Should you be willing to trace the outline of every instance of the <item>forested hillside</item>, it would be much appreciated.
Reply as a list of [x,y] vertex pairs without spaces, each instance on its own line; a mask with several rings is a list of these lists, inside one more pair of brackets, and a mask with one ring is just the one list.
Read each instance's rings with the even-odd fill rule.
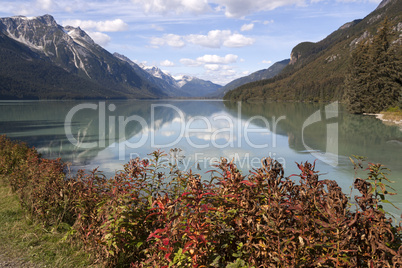
[[[347,78],[351,72],[354,50],[366,42],[371,43],[374,37],[380,34],[382,23],[387,20],[389,30],[387,35],[389,46],[397,48],[388,51],[389,59],[393,57],[400,60],[400,49],[402,40],[400,36],[402,32],[402,0],[387,0],[380,4],[378,8],[362,20],[357,20],[347,23],[318,43],[305,42],[298,45],[291,51],[291,62],[279,75],[271,79],[263,80],[244,85],[227,93],[224,98],[229,100],[268,101],[327,101],[348,99],[345,94]],[[393,72],[399,72],[400,78],[400,70],[394,69]],[[373,69],[378,68],[372,65]]]
[[394,33],[388,19],[385,19],[378,32],[372,39],[368,39],[360,42],[352,53],[350,68],[350,72],[346,78],[345,85],[345,101],[350,111],[354,113],[377,113],[391,107],[402,106],[402,47],[400,41],[392,42]]

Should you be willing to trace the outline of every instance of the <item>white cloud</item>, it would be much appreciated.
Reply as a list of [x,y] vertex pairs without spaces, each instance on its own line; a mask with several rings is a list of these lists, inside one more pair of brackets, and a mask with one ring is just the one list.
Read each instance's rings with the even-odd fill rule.
[[[301,6],[306,5],[307,0],[255,0],[251,1],[237,0],[130,0],[136,5],[141,5],[146,13],[157,13],[162,14],[173,13],[178,14],[187,13],[200,14],[210,12],[214,9],[217,12],[224,11],[227,17],[241,17],[255,12],[273,10],[281,6],[296,5]],[[356,0],[336,0],[339,1],[358,1]],[[311,0],[309,2],[315,2],[318,0]],[[378,0],[367,0],[370,1],[380,1]]]
[[188,35],[186,38],[187,41],[191,43],[199,45],[204,47],[217,48],[221,47],[224,41],[227,37],[231,35],[231,31],[229,30],[212,30],[214,31],[209,31],[207,35],[200,35],[196,34]]
[[186,38],[187,41],[191,43],[205,47],[214,48],[219,48],[223,46],[228,47],[242,47],[250,45],[256,41],[254,39],[246,37],[240,34],[234,33],[234,34],[229,30],[213,30],[209,31],[207,35],[188,35]]
[[37,0],[36,3],[36,4],[38,8],[46,11],[50,11],[53,10],[54,6],[54,2],[51,0]]
[[196,60],[185,58],[181,59],[180,58],[180,63],[186,66],[193,67],[198,67],[202,65],[202,63],[196,61]]
[[165,61],[160,62],[160,65],[166,67],[172,67],[176,65],[172,62],[168,60],[163,60]]
[[235,70],[233,66],[227,66],[223,65],[225,66],[220,66],[220,68],[219,69],[211,68],[212,66],[205,66],[206,71],[205,73],[202,77],[202,79],[208,80],[218,84],[224,85],[232,81],[237,78],[244,76],[243,74],[239,73]]
[[253,29],[254,28],[254,24],[252,23],[248,24],[244,24],[241,28],[241,31],[249,31]]
[[238,56],[233,54],[227,54],[227,55],[223,57],[216,55],[207,55],[209,54],[196,58],[195,60],[186,58],[181,59],[180,62],[184,65],[191,67],[196,67],[203,66],[203,64],[205,68],[209,70],[215,70],[219,69],[221,65],[236,63]]
[[194,34],[183,36],[172,34],[166,34],[161,37],[152,37],[150,41],[151,46],[158,48],[159,46],[167,45],[180,48],[185,46],[185,42],[192,44],[198,45],[203,47],[214,48],[219,48],[223,46],[225,47],[236,48],[252,45],[255,41],[255,39],[247,37],[243,35],[237,33],[233,33],[229,30],[213,30],[209,31],[207,35]]
[[264,21],[263,24],[266,25],[273,23],[274,23],[274,20],[270,20],[268,21]]
[[230,36],[229,37],[228,39],[224,41],[223,45],[227,47],[236,48],[244,47],[247,46],[252,45],[255,41],[255,39],[246,37],[240,34],[234,34]]
[[89,20],[84,21],[80,20],[69,20],[63,21],[62,25],[69,25],[75,27],[79,27],[85,30],[93,30],[101,32],[113,32],[126,31],[128,28],[128,24],[123,21],[124,20],[118,19],[114,19],[116,20],[97,21]]
[[251,1],[237,0],[215,0],[211,1],[217,4],[220,5],[220,9],[225,11],[225,15],[228,17],[244,17],[244,16],[254,12],[273,10],[281,6],[294,5],[302,6],[306,4],[306,0],[255,0]]
[[96,32],[88,31],[86,32],[95,42],[96,43],[102,46],[106,46],[111,40],[111,37],[106,34],[100,32]]
[[170,13],[174,13],[179,14],[187,12],[192,13],[199,14],[207,12],[211,10],[208,4],[208,0],[132,0],[133,3],[142,5],[145,10],[145,12],[150,13],[159,13],[163,14]]
[[208,55],[209,54],[197,58],[197,61],[201,63],[214,64],[224,64],[235,63],[237,60],[238,56],[233,54],[227,54],[226,56],[222,57],[221,57],[217,55]]
[[205,69],[213,71],[216,71],[220,69],[220,65],[216,64],[205,64],[204,67]]
[[219,84],[225,84],[239,77],[244,76],[243,74],[239,73],[234,69],[238,68],[234,65],[238,60],[238,56],[233,54],[228,54],[224,56],[212,55],[208,55],[201,56],[195,59],[184,58],[180,60],[180,63],[186,66],[191,67],[202,67],[206,70],[204,75],[198,75],[199,78],[205,79],[213,82]]
[[270,64],[273,62],[269,60],[263,60],[262,63],[266,64]]
[[181,36],[173,34],[166,34],[162,36],[164,37],[158,38],[160,37],[152,37],[150,42],[153,47],[159,47],[165,45],[166,45],[178,48],[185,46],[185,44]]
[[[335,0],[338,2],[344,2],[348,3],[353,2],[366,2],[375,3],[379,4],[382,0],[365,0],[367,1],[363,0]],[[321,1],[319,0],[312,0],[313,3]]]

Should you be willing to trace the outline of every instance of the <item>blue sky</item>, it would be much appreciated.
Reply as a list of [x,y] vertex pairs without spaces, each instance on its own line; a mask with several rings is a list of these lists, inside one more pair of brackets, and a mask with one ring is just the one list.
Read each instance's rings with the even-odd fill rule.
[[173,75],[191,75],[223,85],[237,78],[268,67],[275,62],[288,58],[293,47],[303,41],[319,41],[347,22],[364,17],[376,8],[381,0],[197,0],[115,0],[109,1],[57,0],[4,0],[0,6],[0,17],[7,17],[16,15],[35,16],[51,14],[60,25],[80,26],[84,30],[99,44],[112,53],[117,52],[126,56],[138,63],[157,66]]

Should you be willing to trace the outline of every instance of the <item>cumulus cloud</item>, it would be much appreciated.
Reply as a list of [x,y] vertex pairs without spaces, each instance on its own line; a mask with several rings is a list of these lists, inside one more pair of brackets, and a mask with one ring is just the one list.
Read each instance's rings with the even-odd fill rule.
[[237,55],[231,54],[227,54],[227,55],[223,57],[216,55],[207,55],[209,54],[202,56],[197,58],[197,62],[209,64],[227,64],[234,63],[237,61],[238,57]]
[[229,36],[227,40],[224,41],[223,45],[227,47],[236,48],[244,47],[247,46],[252,45],[255,41],[255,39],[246,37],[240,34],[234,34],[230,36]]
[[[251,1],[237,0],[132,0],[133,3],[137,5],[141,5],[147,13],[158,13],[162,14],[171,13],[179,14],[187,12],[191,13],[200,14],[208,12],[212,10],[212,5],[216,11],[224,11],[227,17],[242,17],[253,12],[272,10],[282,6],[293,5],[305,5],[307,0],[255,0]],[[369,0],[372,1],[380,1],[378,0]]]
[[211,75],[211,74],[215,75],[218,74],[225,77],[232,76],[236,73],[233,69],[233,66],[228,65],[237,62],[238,56],[233,54],[228,54],[224,56],[212,55],[206,54],[208,55],[201,56],[195,59],[184,58],[180,60],[180,63],[186,66],[191,67],[201,67],[201,65],[205,69],[207,74]]
[[161,37],[151,37],[150,42],[151,46],[155,47],[159,47],[164,45],[168,45],[174,47],[183,47],[188,43],[210,48],[219,48],[223,46],[225,47],[236,48],[252,45],[256,40],[237,33],[234,33],[230,30],[211,30],[206,35],[196,34],[192,34],[185,36],[181,36],[173,34],[166,34]]
[[185,42],[183,40],[181,36],[173,34],[166,34],[162,36],[164,37],[152,37],[150,42],[151,46],[156,47],[158,47],[166,45],[178,48],[185,46]]
[[252,23],[248,24],[244,24],[241,28],[241,31],[249,31],[253,29],[254,28],[254,24]]
[[[172,13],[179,14],[188,12],[189,13],[200,14],[212,11],[212,6],[217,12],[223,11],[227,17],[242,17],[254,12],[272,10],[282,6],[293,5],[305,5],[308,0],[255,0],[251,1],[237,0],[132,0],[133,3],[137,5],[141,5],[146,13],[157,13],[161,14]],[[310,2],[315,2],[321,0],[310,0]],[[337,0],[340,1],[355,1],[353,0]],[[371,1],[380,1],[378,0],[368,0]]]
[[51,0],[37,0],[36,3],[37,7],[43,10],[50,11],[52,10],[54,6],[54,2]]
[[79,27],[85,30],[92,30],[102,32],[113,32],[126,31],[128,28],[128,24],[123,21],[124,20],[118,19],[114,19],[116,20],[97,21],[89,20],[69,20],[63,21],[62,25],[69,25],[75,27]]
[[217,66],[212,66],[208,65],[203,67],[207,70],[206,71],[205,73],[202,77],[202,79],[208,80],[218,84],[224,85],[232,81],[237,78],[244,76],[244,74],[237,71],[235,66],[220,65],[218,69]]
[[223,30],[225,31],[217,30],[212,30],[214,31],[209,31],[207,35],[203,35],[193,34],[187,36],[186,39],[188,42],[199,45],[204,47],[217,48],[221,47],[225,39],[229,36],[230,36],[231,32],[230,30]]
[[205,69],[213,71],[216,71],[220,69],[220,65],[216,64],[205,64],[204,67]]
[[196,60],[192,59],[184,58],[180,60],[181,64],[191,67],[195,67],[204,66],[206,69],[211,70],[215,70],[220,69],[222,65],[232,64],[237,62],[238,56],[233,54],[227,54],[227,55],[223,57],[216,55],[212,55],[206,54],[208,55],[201,56],[195,59]]
[[147,13],[159,13],[163,14],[170,13],[174,13],[179,14],[187,12],[198,14],[204,13],[211,10],[207,0],[132,0],[133,4],[141,4]]
[[180,63],[186,66],[193,67],[197,67],[202,65],[202,63],[196,61],[196,60],[185,58],[181,59],[180,58]]
[[96,43],[102,46],[105,46],[111,41],[111,37],[106,34],[99,32],[97,32],[87,31],[87,33],[95,42]]
[[163,60],[165,61],[160,62],[160,65],[166,67],[172,67],[176,65],[172,62],[168,60]]
[[243,17],[253,12],[272,10],[282,6],[293,5],[305,5],[307,0],[255,0],[251,1],[237,0],[214,0],[210,1],[219,5],[221,9],[225,11],[225,15],[228,17]]
[[204,47],[215,48],[219,48],[223,46],[228,47],[242,47],[251,45],[256,41],[252,38],[249,38],[237,33],[233,33],[229,30],[213,30],[209,31],[207,35],[188,35],[186,38],[187,41],[193,44],[199,45]]

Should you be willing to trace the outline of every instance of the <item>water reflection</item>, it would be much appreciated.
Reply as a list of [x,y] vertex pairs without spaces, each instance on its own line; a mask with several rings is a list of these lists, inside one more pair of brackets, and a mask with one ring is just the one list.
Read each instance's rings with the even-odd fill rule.
[[[354,115],[347,113],[342,105],[339,106],[339,111],[336,117],[329,120],[325,120],[324,104],[284,103],[252,104],[246,103],[242,103],[242,116],[246,119],[259,115],[268,118],[277,118],[281,115],[287,118],[278,122],[278,129],[277,133],[287,136],[289,141],[289,147],[298,153],[303,153],[306,149],[305,145],[321,152],[325,152],[327,148],[327,129],[327,125],[333,123],[338,123],[338,140],[339,146],[338,151],[340,156],[344,156],[359,155],[368,157],[372,162],[380,162],[391,166],[393,170],[397,170],[402,171],[402,161],[401,157],[402,149],[402,133],[397,126],[388,126],[373,117],[369,116]],[[318,110],[321,112],[321,116],[322,120],[310,125],[303,129],[303,125],[307,118]],[[233,103],[225,103],[225,105],[233,115],[237,109],[237,104]]]
[[[383,163],[392,168],[394,180],[399,180],[402,170],[401,159],[402,145],[402,132],[396,127],[387,126],[372,117],[347,114],[340,105],[335,116],[330,117],[325,104],[283,103],[234,103],[218,101],[173,101],[145,101],[77,102],[73,101],[23,102],[0,102],[0,132],[14,138],[20,139],[37,148],[44,156],[53,158],[60,157],[78,167],[91,168],[99,166],[106,171],[112,173],[131,158],[136,156],[145,157],[154,150],[160,148],[167,151],[171,148],[180,147],[186,157],[183,169],[195,168],[197,162],[203,171],[208,170],[210,164],[222,157],[234,158],[240,165],[242,170],[247,171],[253,167],[259,166],[259,159],[266,156],[272,156],[285,165],[288,175],[299,172],[293,162],[314,161],[320,155],[324,155],[328,148],[328,136],[334,135],[328,125],[337,125],[338,165],[332,166],[324,161],[318,161],[319,171],[331,174],[332,178],[340,177],[340,183],[347,187],[351,185],[353,174],[348,157],[353,154],[367,156],[371,161]],[[319,119],[310,124],[305,123],[315,113]],[[70,136],[65,134],[71,131]]]

